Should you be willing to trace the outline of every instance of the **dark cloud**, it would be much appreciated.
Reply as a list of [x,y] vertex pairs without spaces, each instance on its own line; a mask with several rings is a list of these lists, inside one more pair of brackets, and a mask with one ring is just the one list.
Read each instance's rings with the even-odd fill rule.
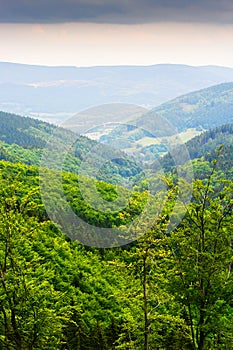
[[0,22],[5,23],[51,23],[74,22],[116,23],[123,23],[127,24],[157,22],[165,21],[184,22],[202,22],[224,23],[229,24],[233,22],[233,0],[191,0],[147,0],[143,1],[135,0],[75,0],[0,0]]

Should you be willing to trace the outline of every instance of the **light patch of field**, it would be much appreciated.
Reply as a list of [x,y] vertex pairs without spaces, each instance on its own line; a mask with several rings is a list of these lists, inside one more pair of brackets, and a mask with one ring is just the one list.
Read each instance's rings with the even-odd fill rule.
[[136,144],[141,145],[139,146],[144,147],[157,144],[158,145],[165,142],[165,143],[169,143],[170,145],[174,145],[178,143],[184,143],[203,132],[204,131],[199,131],[194,128],[190,128],[180,133],[171,136],[161,137],[157,138],[145,137],[137,141],[136,140]]
[[114,127],[105,127],[107,126],[100,128],[98,129],[100,130],[92,131],[91,130],[83,134],[85,136],[93,140],[94,140],[98,141],[102,136],[110,134],[111,131],[114,130]]
[[135,154],[133,153],[137,152],[137,148],[133,147],[129,148],[127,148],[123,149],[124,152],[128,154]]
[[[132,142],[130,147],[128,147],[121,150],[125,151],[128,154],[138,153],[139,152],[140,153],[141,148],[148,146],[155,145],[166,144],[172,146],[186,142],[192,138],[200,134],[203,131],[199,131],[194,128],[190,128],[180,133],[170,136],[154,138],[150,137],[145,137],[137,141]],[[90,139],[98,141],[101,136],[106,135],[110,132],[111,132],[112,128],[110,126],[108,130],[108,128],[104,130],[98,130],[84,134]],[[164,152],[160,154],[164,154]]]
[[99,140],[101,136],[109,134],[106,132],[107,133],[99,132],[91,132],[93,133],[89,132],[91,133],[84,133],[83,135],[89,138],[90,139],[98,141]]
[[194,137],[202,133],[205,130],[200,131],[195,129],[196,128],[190,128],[184,131],[179,134],[179,138],[183,143],[184,141],[184,143],[188,141]]
[[153,144],[160,144],[161,142],[161,138],[159,138],[145,137],[135,142],[137,144],[138,144],[143,147],[145,146],[149,146]]
[[197,106],[193,104],[193,105],[186,103],[181,103],[180,105],[183,111],[186,112],[190,112],[196,109],[197,107]]

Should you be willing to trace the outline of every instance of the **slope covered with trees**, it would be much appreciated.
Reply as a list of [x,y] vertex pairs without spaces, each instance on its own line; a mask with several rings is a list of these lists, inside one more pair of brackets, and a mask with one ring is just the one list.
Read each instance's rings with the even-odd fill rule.
[[101,136],[99,140],[104,143],[117,145],[120,149],[129,151],[138,159],[144,162],[152,161],[167,152],[170,148],[186,141],[206,130],[212,129],[225,124],[229,124],[233,122],[233,83],[229,82],[200,90],[178,97],[161,105],[138,117],[137,116],[123,125],[117,127],[106,135]]
[[[54,127],[39,121],[13,116],[9,129],[7,121],[12,115],[1,114],[0,173],[0,349],[15,350],[142,350],[186,350],[233,349],[232,325],[233,311],[232,297],[233,289],[232,257],[233,227],[233,204],[232,123],[209,131],[195,138],[187,144],[192,160],[181,167],[180,176],[194,169],[195,179],[189,184],[173,170],[170,156],[162,158],[161,163],[167,171],[160,180],[165,186],[152,196],[145,180],[131,190],[124,187],[97,180],[84,174],[75,174],[93,145],[98,145],[82,136],[60,170],[56,168],[56,158],[61,152],[47,152],[49,168],[39,168],[44,146]],[[85,246],[61,230],[62,226],[55,225],[56,219],[62,216],[64,202],[84,222],[92,227],[91,236],[85,225],[75,226],[77,233],[74,238],[86,238],[93,242],[98,242],[98,228],[117,229],[123,246],[110,248],[115,244],[107,234],[104,238],[103,248]],[[106,166],[111,176],[115,170],[116,178],[140,174],[135,164],[117,158]],[[63,145],[58,138],[74,137],[69,131],[58,129],[56,141],[59,151]],[[53,211],[49,216],[42,189],[44,181],[49,189],[46,194]],[[105,203],[105,208],[93,195],[91,190],[93,186]],[[116,211],[114,205],[117,201],[121,203],[121,209]],[[187,193],[191,190],[193,194],[187,204]],[[155,206],[156,214],[150,212],[152,202]],[[153,216],[152,224],[148,226],[149,215]],[[62,181],[61,189],[57,184],[58,176]],[[62,189],[64,196],[59,196]],[[42,173],[48,174],[44,179]],[[110,149],[104,148],[107,154]]]
[[[224,176],[233,179],[232,166],[233,137],[233,124],[226,124],[207,131],[195,137],[186,143],[187,149],[192,160],[202,158],[207,161],[206,165],[207,164],[212,161],[216,158],[216,149],[222,146],[221,152],[218,159],[218,170],[222,172]],[[165,170],[168,171],[175,167],[174,162],[172,158],[170,153],[161,158],[160,161]],[[201,173],[197,165],[197,177],[206,176],[205,172]],[[178,146],[175,152],[179,153],[179,148]],[[193,163],[196,164],[197,160]]]
[[[232,294],[233,290],[232,267],[233,183],[222,178],[222,173],[217,171],[215,163],[209,167],[203,180],[196,180],[193,185],[193,198],[187,209],[186,215],[171,232],[167,231],[174,206],[178,199],[179,191],[185,191],[185,183],[180,190],[172,179],[167,178],[167,201],[162,212],[152,227],[136,241],[129,245],[113,249],[97,249],[85,247],[71,240],[58,230],[48,218],[40,197],[38,177],[38,168],[2,161],[0,165],[1,196],[0,209],[0,293],[1,297],[0,334],[0,349],[81,349],[89,350],[130,349],[165,349],[177,350],[184,349],[229,349],[233,347],[232,326]],[[147,191],[132,194],[132,208],[126,209],[119,217],[117,213],[101,213],[102,218],[85,204],[78,191],[76,174],[63,173],[63,185],[68,201],[83,219],[96,224],[118,226],[138,215],[148,195]],[[115,186],[99,183],[99,189],[103,196],[111,201],[115,198]],[[198,166],[202,169],[206,162],[199,161]],[[135,224],[135,233],[143,226]]]
[[210,87],[184,95],[153,109],[150,113],[153,119],[153,113],[157,113],[169,121],[171,125],[181,131],[188,128],[198,128],[207,130],[224,124],[233,122],[233,83],[229,83],[221,84]]
[[[135,175],[141,171],[137,161],[126,156],[124,152],[118,151],[114,155],[112,147],[98,145],[96,141],[92,140],[66,129],[34,119],[20,116],[3,112],[0,112],[0,159],[15,162],[21,162],[30,165],[35,165],[39,166],[45,149],[49,147],[56,149],[58,144],[60,148],[60,152],[64,157],[64,164],[62,164],[63,170],[78,173],[81,162],[91,155],[95,155],[99,162],[106,161],[106,156],[110,160],[99,171],[96,175],[97,179],[113,183],[126,183],[124,179]],[[50,166],[52,168],[56,162],[56,156],[53,162],[52,160]]]

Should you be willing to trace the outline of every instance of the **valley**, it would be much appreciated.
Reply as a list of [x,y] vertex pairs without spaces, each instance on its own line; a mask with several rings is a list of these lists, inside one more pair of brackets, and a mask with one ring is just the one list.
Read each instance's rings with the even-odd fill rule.
[[34,350],[142,350],[147,343],[151,350],[181,350],[233,349],[232,325],[233,309],[232,304],[233,282],[232,268],[233,188],[233,166],[232,162],[233,140],[233,83],[228,82],[183,95],[149,110],[129,103],[111,104],[90,108],[64,121],[60,126],[37,119],[0,111],[0,344],[0,349]]

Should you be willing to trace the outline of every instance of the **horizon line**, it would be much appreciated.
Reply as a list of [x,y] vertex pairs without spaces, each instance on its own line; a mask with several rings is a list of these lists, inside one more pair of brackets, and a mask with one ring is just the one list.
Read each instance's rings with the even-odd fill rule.
[[115,67],[143,67],[164,66],[184,66],[197,68],[212,67],[224,68],[229,69],[233,69],[233,66],[227,66],[215,64],[207,64],[199,65],[183,63],[173,63],[169,62],[149,64],[113,64],[93,65],[79,65],[81,66],[72,65],[66,64],[68,65],[57,65],[45,64],[25,63],[13,61],[0,61],[0,64],[10,64],[26,66],[44,67],[49,68],[93,68],[110,67],[114,68]]

